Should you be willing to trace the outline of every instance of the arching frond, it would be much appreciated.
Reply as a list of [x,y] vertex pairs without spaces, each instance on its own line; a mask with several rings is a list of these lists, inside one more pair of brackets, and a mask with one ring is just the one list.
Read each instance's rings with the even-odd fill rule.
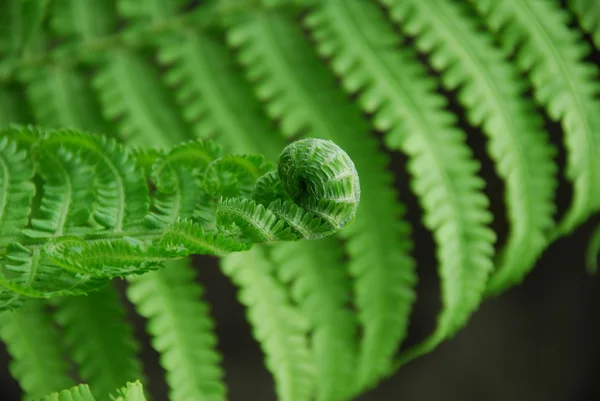
[[[43,397],[40,401],[103,401],[105,398],[96,399],[87,384],[81,384],[59,392],[51,393]],[[146,401],[142,385],[139,381],[126,383],[128,385],[116,390],[115,394],[111,396],[111,401]]]
[[86,384],[79,384],[79,385],[63,390],[59,392],[54,392],[44,396],[40,401],[96,401],[88,385]]
[[484,132],[489,138],[488,151],[494,161],[498,174],[506,183],[506,203],[510,226],[509,236],[498,261],[497,272],[491,276],[488,291],[496,292],[522,280],[524,276],[534,265],[535,261],[548,244],[550,231],[553,227],[554,199],[556,167],[552,157],[554,153],[533,105],[523,96],[523,87],[517,69],[505,59],[503,53],[494,46],[492,36],[477,29],[473,16],[468,14],[463,6],[449,0],[416,0],[412,1],[381,0],[389,7],[390,15],[406,32],[417,37],[416,44],[421,50],[431,54],[432,65],[442,72],[443,83],[450,90],[458,89],[460,102],[465,106],[469,120],[474,126],[482,126]]
[[[357,361],[357,345],[356,340],[357,322],[350,309],[351,282],[344,269],[339,269],[340,249],[334,240],[326,239],[302,245],[300,253],[296,244],[282,244],[272,249],[271,256],[274,263],[278,267],[276,273],[282,281],[291,285],[291,298],[298,304],[301,311],[309,320],[311,331],[310,345],[316,369],[317,393],[317,400],[345,400],[353,388],[352,382],[354,378]],[[330,248],[329,252],[322,251]]]
[[83,381],[91,386],[92,393],[100,399],[104,399],[117,388],[123,386],[126,382],[141,379],[143,375],[140,362],[135,358],[138,346],[133,337],[132,329],[126,322],[123,308],[112,286],[107,286],[102,289],[81,297],[57,299],[56,306],[55,319],[63,329],[61,338],[72,358],[78,366],[78,372]]
[[214,138],[224,145],[229,151],[257,152],[273,158],[285,142],[277,139],[277,132],[262,112],[260,104],[253,96],[248,84],[242,77],[226,48],[213,34],[195,33],[174,38],[159,49],[159,60],[170,67],[165,77],[166,82],[177,89],[177,102],[183,106],[183,116],[193,125],[196,136],[200,138]]
[[14,361],[9,366],[13,376],[18,380],[20,386],[27,398],[34,399],[41,397],[48,393],[61,390],[74,384],[69,375],[69,366],[60,347],[59,333],[53,325],[50,315],[42,302],[37,301],[28,303],[18,310],[14,311],[5,311],[0,314],[0,335]]
[[453,126],[455,118],[443,109],[446,102],[435,91],[435,84],[410,50],[399,47],[399,38],[374,4],[366,1],[347,2],[334,0],[324,3],[308,17],[307,24],[312,27],[320,52],[331,59],[331,65],[341,77],[346,91],[359,94],[359,101],[365,111],[374,114],[374,123],[377,128],[387,132],[385,140],[389,148],[407,153],[410,159],[408,168],[413,177],[412,185],[425,212],[424,224],[433,231],[438,248],[437,252],[440,268],[443,309],[438,319],[438,326],[432,336],[423,344],[414,350],[415,354],[426,352],[464,325],[470,315],[478,305],[492,264],[494,233],[486,226],[493,218],[487,209],[488,200],[481,190],[485,183],[476,175],[479,167],[465,141],[464,133]]
[[[409,227],[401,218],[402,210],[393,190],[391,176],[386,171],[387,160],[378,152],[376,143],[369,135],[369,127],[361,117],[360,112],[335,85],[333,76],[318,60],[299,29],[284,14],[266,13],[252,16],[233,24],[229,32],[230,43],[240,48],[240,59],[247,69],[249,79],[255,82],[257,95],[266,102],[270,116],[281,122],[281,128],[287,137],[302,134],[332,139],[341,144],[352,157],[359,175],[372,177],[368,182],[362,182],[361,203],[354,222],[343,234],[347,242],[346,250],[351,256],[348,269],[355,278],[356,304],[359,310],[358,318],[364,333],[357,362],[358,378],[355,388],[362,388],[386,370],[397,347],[405,336],[410,308],[414,297],[411,288],[415,281],[412,261],[408,253],[410,248]],[[324,390],[340,394],[349,391],[348,386],[332,390],[333,383],[321,382]],[[300,246],[296,249],[298,254],[311,253]],[[319,358],[329,358],[325,352]],[[327,399],[328,394],[322,393],[323,399]]]
[[93,84],[100,98],[104,115],[107,119],[118,120],[118,127],[123,139],[132,144],[165,146],[171,144],[180,142],[189,138],[188,129],[171,101],[167,92],[161,83],[155,70],[138,55],[125,50],[120,50],[111,55],[110,59],[100,69],[94,79]]
[[73,36],[88,41],[93,39],[99,36],[108,34],[115,28],[117,20],[116,15],[116,0],[97,1],[93,0],[53,0],[51,4],[53,8],[50,21],[53,31],[62,36]]
[[0,234],[5,235],[13,235],[26,225],[31,208],[30,206],[35,190],[32,180],[34,173],[33,164],[32,160],[28,158],[24,149],[20,148],[16,142],[10,140],[8,136],[2,136],[0,139]]
[[247,252],[229,255],[222,263],[222,269],[240,289],[238,300],[247,307],[247,316],[252,325],[254,337],[258,340],[266,358],[266,368],[275,376],[276,390],[280,401],[307,401],[311,399],[314,388],[314,362],[308,349],[307,338],[309,323],[299,310],[291,304],[283,287],[272,275],[272,265],[264,262],[263,250],[255,248]]
[[101,116],[98,102],[81,72],[71,67],[50,66],[42,70],[30,71],[24,74],[23,80],[26,86],[28,99],[38,123],[49,128],[69,128],[99,132],[108,135],[112,133],[111,127]]
[[195,399],[215,401],[227,399],[223,382],[223,374],[220,364],[221,357],[216,350],[216,338],[214,332],[214,324],[209,314],[208,306],[203,302],[198,302],[204,290],[196,281],[194,271],[186,266],[183,261],[176,261],[166,269],[153,272],[153,280],[143,276],[131,280],[127,293],[128,297],[137,307],[138,312],[148,320],[147,329],[151,336],[153,346],[160,354],[160,361],[167,374],[166,378],[170,389],[170,401],[183,401]]
[[600,180],[598,176],[598,156],[600,149],[600,118],[597,112],[600,108],[600,101],[595,97],[600,91],[597,66],[581,61],[589,53],[589,46],[581,40],[581,35],[567,26],[568,15],[565,10],[560,9],[555,1],[535,1],[513,0],[498,2],[486,0],[470,0],[507,50],[516,52],[516,61],[520,69],[528,73],[532,83],[536,100],[545,107],[551,118],[561,122],[565,133],[564,141],[567,151],[566,177],[573,183],[574,191],[572,205],[556,231],[559,236],[570,232],[600,206]]
[[595,45],[596,49],[600,50],[600,3],[593,0],[569,0],[568,5],[576,15],[582,28],[590,34]]

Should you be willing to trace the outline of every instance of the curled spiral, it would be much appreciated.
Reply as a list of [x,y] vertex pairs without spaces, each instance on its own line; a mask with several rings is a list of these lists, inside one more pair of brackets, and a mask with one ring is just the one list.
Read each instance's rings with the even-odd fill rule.
[[[227,231],[234,225],[241,228],[241,233],[254,240],[280,240],[320,238],[338,231],[354,219],[360,199],[360,187],[358,173],[350,157],[332,141],[311,138],[291,142],[282,152],[278,161],[277,171],[267,172],[257,179],[252,194],[252,203],[239,198],[223,200],[217,210],[217,222],[220,230]],[[260,220],[265,224],[259,225]]]

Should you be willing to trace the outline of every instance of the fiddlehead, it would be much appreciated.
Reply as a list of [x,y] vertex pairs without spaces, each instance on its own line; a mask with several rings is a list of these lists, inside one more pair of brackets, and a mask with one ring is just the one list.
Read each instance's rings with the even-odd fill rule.
[[[277,170],[261,156],[250,155],[220,156],[220,148],[210,142],[194,141],[179,145],[167,152],[134,152],[111,139],[68,130],[47,131],[11,127],[2,132],[4,174],[1,179],[3,206],[18,201],[20,207],[8,210],[11,230],[3,232],[0,241],[1,272],[0,283],[4,288],[2,299],[8,300],[1,308],[11,308],[19,298],[38,297],[87,293],[100,287],[113,277],[137,274],[156,269],[165,261],[193,254],[225,254],[249,249],[256,243],[317,238],[334,233],[352,220],[358,204],[360,191],[358,177],[351,159],[333,142],[314,139],[298,141],[285,148],[280,157]],[[33,190],[25,199],[21,195],[21,188],[34,188],[34,176],[40,176],[42,197],[38,206],[31,201]],[[19,173],[28,165],[28,174]]]

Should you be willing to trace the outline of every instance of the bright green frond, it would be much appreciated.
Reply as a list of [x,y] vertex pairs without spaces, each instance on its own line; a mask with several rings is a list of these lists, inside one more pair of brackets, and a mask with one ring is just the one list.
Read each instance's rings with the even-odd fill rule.
[[59,392],[54,392],[47,395],[43,397],[40,401],[96,401],[90,390],[89,386],[86,384],[81,384],[70,388],[63,390]]
[[[352,391],[357,363],[357,321],[350,308],[351,302],[351,282],[341,266],[341,250],[335,240],[325,239],[317,242],[298,244],[282,244],[272,249],[271,256],[274,263],[278,267],[276,272],[283,282],[291,285],[291,297],[309,321],[311,329],[311,348],[316,368],[317,392],[316,400],[345,400]],[[329,248],[329,252],[322,251]]]
[[12,235],[17,233],[25,227],[31,210],[30,206],[35,190],[32,180],[34,173],[32,160],[28,156],[25,150],[19,147],[19,145],[8,137],[4,135],[0,137],[0,234],[5,235]]
[[140,224],[147,213],[149,200],[147,184],[140,168],[135,164],[135,160],[129,152],[115,140],[100,136],[93,136],[79,133],[76,131],[60,130],[55,132],[44,141],[50,149],[58,149],[65,147],[73,152],[78,152],[84,163],[95,167],[94,176],[95,180],[95,209],[93,216],[98,223],[118,233],[127,227],[134,227]]
[[600,50],[600,2],[593,0],[569,0],[567,3],[571,9],[576,15],[583,29],[590,34],[595,45],[596,49]]
[[125,50],[119,50],[101,67],[94,80],[93,84],[99,95],[105,117],[111,120],[117,120],[122,139],[132,144],[165,146],[183,141],[191,137],[185,124],[173,104],[166,89],[162,86],[157,73],[150,64],[138,55]]
[[72,36],[78,37],[86,41],[92,40],[98,36],[108,34],[115,28],[117,20],[116,17],[115,0],[105,0],[101,1],[91,0],[52,0],[51,28],[59,35]]
[[91,89],[81,72],[71,67],[51,66],[34,72],[30,71],[24,74],[24,80],[27,90],[27,96],[35,115],[37,122],[49,128],[69,128],[99,132],[110,135],[112,131],[110,126],[102,117],[99,110],[99,103],[95,98]]
[[[361,118],[360,112],[335,85],[334,77],[316,57],[308,42],[290,19],[280,14],[268,13],[253,16],[234,24],[229,32],[230,43],[240,47],[240,59],[247,68],[249,79],[255,82],[257,95],[266,102],[271,117],[278,120],[286,136],[302,134],[331,139],[338,143],[351,155],[360,177],[371,177],[361,183],[361,203],[354,221],[342,235],[348,240],[346,250],[350,255],[349,270],[355,277],[356,304],[359,309],[358,317],[364,333],[360,348],[357,388],[361,388],[385,372],[397,347],[405,336],[410,308],[414,297],[411,288],[415,282],[413,262],[408,254],[410,248],[409,227],[401,218],[403,208],[396,199],[390,174],[386,170],[388,160],[379,153],[376,143],[370,135],[368,124]],[[272,210],[276,213],[278,208],[271,205]],[[347,173],[339,171],[341,178]],[[299,246],[297,253],[304,253]],[[302,232],[301,227],[296,226],[296,230]]]
[[517,68],[508,62],[501,51],[494,46],[492,36],[477,29],[475,19],[460,5],[448,0],[413,0],[409,1],[381,0],[389,7],[391,16],[408,33],[417,37],[416,44],[423,51],[431,54],[432,65],[442,72],[443,83],[450,90],[458,89],[460,102],[465,106],[469,120],[474,126],[482,126],[484,132],[489,138],[488,150],[495,163],[498,175],[505,180],[506,188],[505,198],[510,225],[510,232],[505,246],[498,260],[497,272],[491,276],[488,291],[496,292],[520,281],[531,268],[548,243],[550,231],[553,227],[554,199],[556,167],[553,158],[555,152],[542,128],[541,118],[537,115],[533,104],[526,99]]
[[279,401],[307,401],[311,399],[314,390],[315,372],[314,362],[308,347],[307,338],[309,323],[302,313],[290,303],[285,290],[273,276],[272,265],[264,261],[264,251],[258,247],[247,252],[232,254],[222,260],[222,269],[240,289],[238,299],[247,309],[247,317],[252,325],[254,336],[260,344],[265,356],[267,369],[273,374]]
[[184,108],[182,112],[187,121],[193,124],[196,136],[200,138],[215,138],[229,150],[260,153],[270,157],[275,157],[283,145],[283,141],[277,139],[277,131],[263,114],[260,105],[254,97],[248,84],[242,77],[226,48],[213,34],[195,33],[175,38],[159,50],[160,61],[170,67],[165,79],[169,85],[177,89],[177,100]]
[[226,399],[226,393],[220,361],[220,356],[216,349],[216,340],[213,321],[209,313],[209,307],[201,297],[203,290],[196,280],[194,271],[184,260],[169,263],[167,268],[131,280],[126,295],[136,306],[138,312],[148,320],[147,329],[152,337],[152,345],[160,354],[161,366],[166,369],[171,401],[203,400],[210,401],[221,401]]
[[124,387],[118,390],[116,394],[112,398],[113,401],[146,401],[146,398],[144,394],[144,390],[141,382],[138,381],[134,382],[130,382]]
[[135,358],[138,350],[131,328],[125,320],[125,312],[112,286],[108,286],[98,291],[92,292],[88,295],[74,298],[60,298],[56,303],[55,319],[63,329],[61,340],[78,366],[78,372],[83,381],[91,386],[93,394],[100,399],[105,399],[114,389],[122,386],[128,381],[139,379],[143,375],[140,362]]
[[48,393],[54,392],[69,387],[74,384],[69,375],[69,366],[60,347],[59,333],[53,325],[49,312],[44,308],[44,303],[37,301],[32,301],[15,311],[5,311],[0,314],[0,336],[13,360],[9,366],[12,375],[16,379],[28,399],[41,397]]
[[404,151],[410,158],[408,168],[413,177],[412,185],[425,211],[424,224],[434,232],[440,268],[443,307],[435,333],[416,353],[426,352],[464,325],[470,315],[479,303],[492,265],[494,234],[487,225],[493,218],[487,209],[488,200],[481,190],[485,184],[477,175],[479,167],[465,141],[464,133],[454,127],[455,117],[444,110],[446,101],[435,92],[435,84],[410,50],[399,47],[400,39],[375,5],[366,1],[347,2],[334,0],[323,3],[308,19],[308,24],[313,28],[320,52],[331,59],[332,68],[342,77],[344,88],[349,92],[359,94],[359,101],[365,112],[373,113],[375,127],[387,132],[385,139],[391,149]]
[[31,219],[31,225],[37,236],[58,236],[69,233],[70,228],[81,226],[87,223],[91,212],[90,207],[94,200],[93,188],[90,184],[94,178],[92,168],[82,163],[80,157],[62,147],[57,149],[47,146],[43,142],[36,150],[36,169],[39,173],[44,185],[44,189],[40,203],[38,216]]
[[558,228],[558,235],[567,234],[600,207],[600,179],[598,175],[598,155],[600,151],[600,101],[596,97],[600,90],[598,67],[582,60],[591,50],[578,33],[567,26],[569,16],[555,1],[525,0],[510,0],[499,2],[488,0],[471,0],[507,50],[516,53],[516,62],[521,69],[529,74],[536,100],[545,107],[551,118],[561,122],[565,133],[564,141],[567,149],[566,177],[573,183],[574,191],[572,205]]
[[[45,396],[38,401],[103,401],[107,398],[95,398],[87,384],[81,384],[59,392],[52,393]],[[138,381],[133,382],[128,382],[126,386],[116,390],[115,394],[110,396],[110,401],[146,401],[142,384]]]

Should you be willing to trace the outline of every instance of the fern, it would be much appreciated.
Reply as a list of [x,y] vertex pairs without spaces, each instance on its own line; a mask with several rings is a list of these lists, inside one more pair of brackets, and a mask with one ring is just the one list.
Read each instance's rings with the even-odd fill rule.
[[582,26],[592,37],[596,48],[600,48],[600,4],[591,0],[569,0],[568,4],[573,11],[577,16]]
[[140,363],[135,357],[138,346],[133,340],[133,334],[125,319],[124,312],[116,293],[108,286],[81,297],[59,299],[56,303],[55,319],[63,328],[62,339],[73,359],[79,367],[79,373],[84,382],[90,385],[94,396],[103,399],[116,388],[122,386],[128,381],[141,380],[143,376]]
[[[197,164],[191,168],[197,183],[214,198],[208,200],[216,205],[213,220],[216,224],[204,227],[192,220],[179,220],[194,217],[177,203],[185,200],[181,191],[159,181],[158,189],[174,197],[175,202],[163,203],[162,212],[168,212],[169,206],[177,208],[177,221],[158,227],[144,217],[148,216],[149,193],[145,178],[129,152],[115,141],[71,131],[44,132],[10,129],[5,133],[7,161],[2,181],[3,211],[10,202],[16,203],[5,215],[0,253],[5,259],[2,283],[6,288],[24,296],[50,297],[56,294],[90,290],[86,286],[102,283],[102,279],[140,273],[157,268],[161,262],[193,253],[221,254],[248,249],[253,243],[280,240],[295,240],[303,237],[281,218],[249,198],[237,197],[245,195],[241,186],[249,175],[254,181],[271,168],[259,158],[251,159],[245,156],[209,158],[216,154],[205,153],[205,171]],[[292,187],[304,182],[306,193],[293,189],[294,201],[321,222],[313,227],[326,227],[328,235],[352,220],[358,203],[358,180],[351,159],[333,143],[317,140],[292,143],[282,153],[279,164],[279,176]],[[44,172],[40,175],[50,183],[40,202],[39,219],[32,219],[31,227],[25,227],[30,208],[23,200],[31,201],[33,169],[28,163],[25,152],[7,140],[10,136],[30,138],[40,170],[54,162],[59,167],[49,180]],[[189,150],[200,148],[192,142],[177,147],[169,153],[171,163],[161,160],[155,171],[165,168],[177,169],[177,155],[183,154],[197,161],[199,156]],[[93,170],[94,185],[91,191],[85,187],[89,181],[89,169]],[[46,150],[59,157],[49,160],[39,156]],[[352,174],[337,179],[336,172],[347,168]],[[314,163],[315,167],[304,171],[300,163]],[[95,200],[90,214],[88,197]],[[324,151],[335,157],[324,160]],[[320,230],[308,238],[325,234]],[[296,158],[299,153],[308,156]]]
[[459,89],[459,99],[468,111],[468,118],[473,125],[481,126],[490,139],[488,150],[496,165],[498,174],[506,183],[506,204],[511,230],[497,264],[497,270],[488,283],[488,291],[496,292],[522,280],[523,276],[532,268],[537,258],[548,243],[550,231],[553,227],[554,198],[556,169],[552,157],[554,152],[542,130],[541,120],[534,112],[534,107],[523,96],[517,69],[504,60],[502,52],[493,45],[491,35],[477,32],[473,17],[467,14],[465,8],[450,1],[415,1],[403,2],[391,0],[383,0],[390,8],[391,17],[399,22],[407,32],[417,37],[417,46],[425,52],[431,52],[432,65],[443,72],[443,83],[450,90]]
[[248,319],[252,324],[255,336],[260,342],[266,357],[266,365],[275,378],[277,394],[282,401],[301,400],[308,400],[313,392],[315,368],[309,352],[306,336],[309,326],[308,320],[291,305],[284,289],[269,273],[270,264],[262,262],[265,258],[260,247],[245,253],[233,254],[223,261],[222,269],[242,290],[239,295],[239,300],[248,307]]
[[[204,304],[195,302],[201,294],[202,288],[193,284],[193,270],[187,269],[185,265],[170,265],[168,275],[166,269],[153,273],[161,276],[160,280],[134,280],[128,290],[128,297],[138,308],[138,312],[149,320],[148,331],[153,337],[153,346],[161,355],[161,364],[167,372],[167,380],[171,389],[169,398],[175,401],[192,399],[198,397],[208,400],[225,400],[225,388],[221,382],[223,374],[219,365],[220,357],[214,350],[216,339],[213,333],[213,323]],[[199,371],[198,362],[202,362],[202,367]],[[189,283],[186,287],[178,283]]]
[[[93,395],[88,385],[81,384],[59,392],[51,393],[43,397],[40,401],[96,401],[97,399]],[[116,390],[115,394],[111,396],[111,401],[145,401],[142,384],[139,381],[127,383],[125,387],[120,388]]]
[[[600,47],[597,3],[589,0],[549,1],[430,0],[380,1],[213,0],[208,2],[108,0],[7,0],[0,13],[0,124],[34,123],[60,129],[0,128],[0,310],[0,333],[13,359],[11,370],[28,400],[73,384],[66,352],[77,366],[77,379],[90,383],[45,396],[52,400],[144,400],[141,381],[116,390],[123,382],[144,378],[136,358],[137,346],[116,292],[108,284],[113,277],[127,277],[126,294],[142,317],[165,372],[171,400],[227,399],[213,319],[187,254],[220,255],[223,272],[233,280],[281,400],[345,401],[365,391],[407,361],[429,351],[460,328],[484,298],[520,283],[552,240],[569,233],[597,211],[598,72],[590,59],[590,42]],[[416,280],[411,231],[392,181],[386,151],[406,153],[411,186],[423,210],[423,224],[433,232],[441,277],[442,307],[436,331],[418,346],[396,354],[406,335]],[[465,132],[479,136],[479,128],[486,138],[488,155],[503,185],[509,232],[498,254],[493,254],[494,236],[478,163],[465,141]],[[528,97],[528,87],[550,118],[563,124],[567,179],[573,187],[572,205],[560,222],[554,223],[557,167],[553,138],[542,130],[542,117]],[[459,121],[437,86],[457,99],[467,121]],[[588,268],[594,272],[600,235],[594,234],[588,252]],[[280,168],[269,162],[291,141],[305,138],[285,149]],[[117,139],[81,134],[80,130],[110,135]],[[384,146],[379,146],[373,128],[381,134]],[[338,236],[302,242],[334,233]],[[357,174],[361,177],[360,207]],[[51,322],[61,325],[62,337]],[[53,309],[38,300],[49,299]]]
[[[492,265],[494,234],[487,226],[492,217],[487,208],[488,200],[482,192],[483,182],[476,174],[479,167],[464,141],[464,134],[453,126],[455,118],[443,110],[444,100],[434,92],[435,86],[410,50],[393,48],[399,40],[376,7],[365,1],[348,2],[332,1],[325,3],[308,17],[308,24],[312,26],[322,54],[332,57],[332,67],[342,76],[345,89],[352,93],[359,92],[361,104],[365,111],[373,113],[375,127],[387,131],[386,142],[390,148],[405,151],[411,159],[408,168],[413,176],[413,188],[420,198],[425,211],[424,222],[433,231],[438,247],[444,308],[439,317],[437,330],[422,346],[415,348],[406,358],[428,351],[463,325],[478,303]],[[466,204],[470,205],[469,212],[464,211]]]
[[[405,334],[409,309],[413,298],[410,287],[414,282],[411,259],[407,254],[410,242],[406,222],[392,220],[391,215],[400,218],[401,214],[389,185],[390,180],[385,171],[386,160],[378,156],[373,142],[368,141],[367,125],[359,116],[359,111],[348,102],[341,93],[333,89],[332,77],[314,57],[306,42],[285,16],[274,13],[249,16],[233,26],[229,33],[230,43],[240,47],[240,60],[247,66],[249,78],[255,82],[257,95],[265,101],[272,118],[281,120],[281,129],[288,137],[306,131],[311,135],[333,139],[344,144],[351,153],[360,174],[369,174],[374,179],[362,183],[361,207],[354,223],[344,236],[349,240],[347,250],[351,256],[349,270],[356,278],[356,302],[360,310],[358,317],[365,333],[361,343],[356,387],[361,388],[385,371],[391,356]],[[328,377],[322,384],[322,399],[338,399],[352,389],[342,386],[334,388]],[[282,271],[294,268],[295,263],[289,261],[290,267],[286,267],[282,259]],[[326,111],[331,107],[336,107],[337,115]],[[326,93],[314,98],[311,93]],[[343,375],[343,368],[341,363],[337,368]],[[327,358],[325,352],[317,358]],[[348,379],[340,376],[339,383]],[[386,294],[376,298],[372,294]],[[299,71],[311,71],[301,75]],[[398,309],[406,312],[398,315]],[[354,358],[348,354],[347,359]]]
[[600,121],[596,112],[600,106],[600,102],[595,97],[600,88],[596,79],[598,75],[598,67],[581,61],[589,51],[589,46],[580,41],[580,34],[569,29],[564,22],[567,18],[566,12],[558,8],[557,2],[511,0],[503,3],[499,8],[495,2],[483,0],[471,1],[482,15],[493,32],[507,29],[499,38],[506,49],[517,53],[516,61],[521,69],[528,72],[534,89],[536,100],[545,107],[551,118],[562,123],[565,134],[565,146],[569,149],[567,163],[566,176],[573,184],[574,195],[571,207],[557,229],[557,235],[566,234],[570,232],[593,212],[598,209],[598,190],[600,181],[596,176],[598,169],[596,165],[599,142],[598,135]]
[[59,333],[53,325],[51,318],[46,312],[44,304],[40,301],[26,303],[20,310],[5,311],[0,314],[0,336],[7,345],[9,354],[15,359],[10,366],[11,374],[18,379],[25,396],[29,399],[41,397],[48,393],[72,386],[73,382],[69,375],[69,365],[66,361],[59,345]]

